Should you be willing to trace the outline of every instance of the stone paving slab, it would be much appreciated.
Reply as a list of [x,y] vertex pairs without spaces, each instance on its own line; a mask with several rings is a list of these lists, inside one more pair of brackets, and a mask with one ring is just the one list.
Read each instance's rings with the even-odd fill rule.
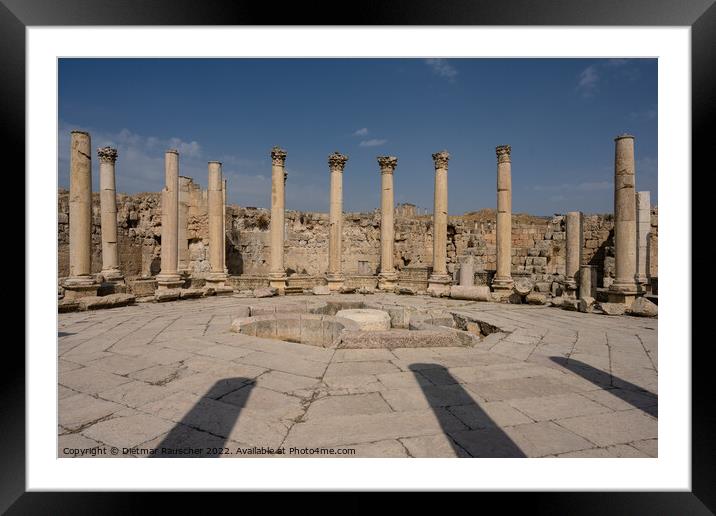
[[[658,347],[657,321],[625,316],[607,317],[538,306],[493,304],[378,293],[372,296],[332,295],[330,301],[363,301],[390,306],[393,313],[456,312],[500,329],[471,347],[371,349],[332,349],[230,333],[231,318],[248,312],[250,306],[295,309],[326,300],[308,296],[277,297],[264,300],[224,297],[131,306],[104,311],[59,314],[58,351],[58,456],[68,457],[68,450],[115,446],[126,449],[119,457],[141,457],[157,447],[165,449],[160,456],[175,456],[178,448],[199,448],[204,457],[256,457],[252,447],[323,448],[309,453],[297,452],[290,457],[655,457],[658,453]],[[221,449],[244,449],[244,454],[224,454]],[[410,308],[393,308],[398,303]]]

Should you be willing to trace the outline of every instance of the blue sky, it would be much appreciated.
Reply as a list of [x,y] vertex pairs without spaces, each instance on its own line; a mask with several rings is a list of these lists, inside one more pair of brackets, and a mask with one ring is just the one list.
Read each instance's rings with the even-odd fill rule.
[[[163,154],[168,147],[180,149],[180,172],[206,188],[207,161],[220,160],[229,185],[228,202],[245,206],[269,207],[270,200],[270,148],[278,144],[288,151],[287,209],[328,211],[329,172],[326,157],[335,150],[350,156],[344,174],[344,211],[370,211],[380,205],[380,176],[376,155],[396,155],[395,202],[410,202],[432,211],[434,171],[431,154],[444,149],[451,153],[449,172],[449,213],[457,214],[496,206],[496,145],[512,145],[513,211],[544,215],[579,210],[589,213],[612,212],[614,137],[627,131],[635,136],[637,190],[650,190],[653,205],[657,203],[657,59],[450,59],[59,59],[59,186],[69,187],[69,132],[74,129],[90,130],[93,148],[109,144],[119,149],[116,180],[118,193],[158,191],[163,187]],[[98,159],[93,159],[93,189],[98,190]]]

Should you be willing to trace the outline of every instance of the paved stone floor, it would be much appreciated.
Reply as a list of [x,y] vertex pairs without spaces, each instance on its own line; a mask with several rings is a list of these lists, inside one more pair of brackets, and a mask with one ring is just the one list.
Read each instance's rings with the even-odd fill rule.
[[384,349],[327,349],[230,333],[229,328],[239,306],[315,300],[319,297],[295,296],[268,299],[210,298],[59,315],[59,388],[58,456],[73,456],[73,450],[98,450],[108,456],[186,456],[257,457],[269,447],[291,457],[655,457],[657,453],[657,320],[578,313],[550,307],[467,302],[433,298],[376,294],[330,297],[334,299],[385,300],[468,313],[500,328],[473,348],[459,347]]

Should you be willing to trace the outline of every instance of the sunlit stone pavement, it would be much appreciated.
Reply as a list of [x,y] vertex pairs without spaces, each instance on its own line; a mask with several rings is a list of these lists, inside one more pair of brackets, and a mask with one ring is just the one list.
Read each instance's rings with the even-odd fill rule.
[[398,302],[407,305],[444,309],[472,315],[500,329],[473,347],[370,349],[330,349],[230,333],[231,320],[247,305],[279,306],[283,303],[314,302],[318,296],[291,296],[262,299],[208,298],[59,315],[59,385],[58,456],[283,457],[657,457],[657,320],[623,316],[614,317],[566,311],[552,307],[469,302],[426,297],[377,294],[329,296],[334,299]]

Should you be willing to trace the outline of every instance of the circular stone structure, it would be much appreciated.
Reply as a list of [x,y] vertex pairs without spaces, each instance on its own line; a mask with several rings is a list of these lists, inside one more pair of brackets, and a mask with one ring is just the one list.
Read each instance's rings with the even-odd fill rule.
[[365,331],[381,331],[391,329],[391,321],[389,313],[381,310],[371,309],[347,309],[336,312],[336,317],[344,318],[353,321],[358,325],[360,330]]

